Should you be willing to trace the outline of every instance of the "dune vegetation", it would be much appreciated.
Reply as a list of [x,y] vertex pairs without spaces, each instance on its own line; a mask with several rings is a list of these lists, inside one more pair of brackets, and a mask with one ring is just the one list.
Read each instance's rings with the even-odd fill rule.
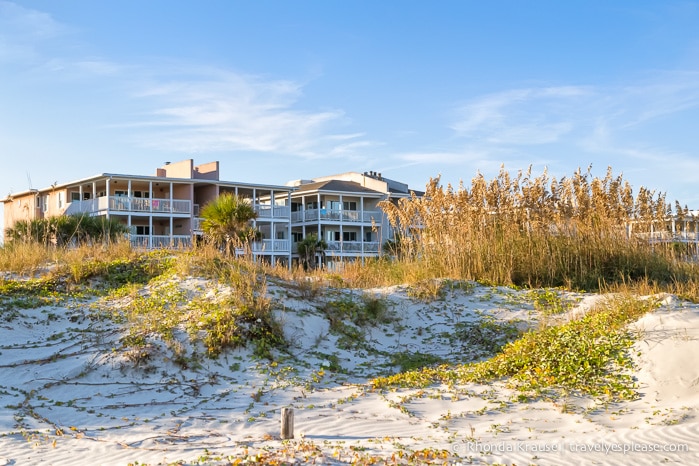
[[[155,338],[167,348],[169,359],[185,370],[237,348],[250,347],[257,358],[275,365],[289,344],[268,288],[281,283],[289,293],[309,301],[324,296],[316,307],[341,345],[356,349],[361,345],[363,328],[389,324],[395,319],[386,300],[361,290],[399,285],[407,287],[409,298],[429,304],[456,290],[467,293],[477,284],[530,290],[530,301],[544,319],[524,330],[486,320],[455,325],[451,333],[471,346],[483,349],[474,360],[456,362],[428,353],[396,354],[389,358],[397,368],[366,381],[368,389],[380,391],[411,387],[504,381],[520,393],[519,400],[552,399],[574,393],[608,401],[633,400],[636,396],[628,350],[636,337],[626,327],[656,307],[659,301],[651,297],[665,292],[693,302],[699,301],[699,270],[691,258],[691,245],[650,242],[651,232],[665,231],[670,214],[681,220],[690,213],[676,203],[674,215],[663,195],[641,188],[636,194],[629,184],[610,170],[601,180],[579,170],[570,177],[557,180],[544,173],[534,178],[529,171],[513,176],[503,169],[493,181],[477,175],[469,186],[441,186],[438,178],[430,180],[425,195],[382,204],[398,234],[384,246],[384,255],[377,259],[347,263],[341,270],[329,271],[270,265],[224,254],[212,243],[185,250],[136,251],[124,240],[74,242],[67,235],[57,244],[47,243],[46,235],[13,237],[0,251],[0,318],[10,323],[18,309],[43,306],[68,298],[100,297],[90,308],[91,319],[105,319],[124,326],[120,349],[135,368],[144,367],[153,356]],[[584,314],[563,319],[569,306],[554,291],[613,293],[617,297],[601,303]],[[183,290],[177,283],[193,276],[207,281],[198,294]],[[326,370],[344,370],[330,354]],[[356,290],[355,295],[333,297],[336,289]],[[315,372],[313,377],[322,377],[324,370]]]

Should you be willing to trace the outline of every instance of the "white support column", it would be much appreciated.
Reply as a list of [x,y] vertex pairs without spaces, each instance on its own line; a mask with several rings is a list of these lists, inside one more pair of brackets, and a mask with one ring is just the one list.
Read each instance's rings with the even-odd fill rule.
[[320,193],[317,193],[317,222],[318,220],[317,227],[317,233],[318,239],[323,239],[321,233],[321,204],[321,200]]
[[364,216],[364,197],[360,195],[360,224],[361,246],[361,260],[363,265],[365,262],[365,246],[364,241],[365,237]]
[[287,195],[287,201],[289,216],[287,220],[288,242],[289,242],[288,261],[288,270],[291,270],[292,266],[291,262],[292,260],[292,240],[291,211],[291,192],[289,191]]
[[106,218],[109,219],[110,217],[110,180],[108,177],[106,180],[106,191],[107,203]]
[[[150,197],[148,201],[149,203],[149,211],[151,212],[151,216],[152,216],[153,206],[153,183],[151,180],[149,183],[149,195]],[[151,234],[152,236],[152,232],[151,230]]]
[[343,197],[340,193],[339,197],[340,213],[340,223],[339,227],[340,233],[339,232],[340,238],[340,256],[342,256],[344,251],[344,240],[343,231],[344,233],[343,224],[343,218],[344,210],[343,201]]

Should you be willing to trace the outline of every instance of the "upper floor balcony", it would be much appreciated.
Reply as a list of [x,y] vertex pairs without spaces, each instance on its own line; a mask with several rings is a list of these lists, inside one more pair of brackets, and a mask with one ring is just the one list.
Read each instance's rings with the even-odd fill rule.
[[141,198],[121,196],[104,196],[99,198],[72,202],[68,205],[64,213],[68,215],[80,213],[95,213],[107,211],[116,212],[126,212],[170,214],[178,214],[191,215],[192,211],[192,202],[189,200],[175,199]]
[[253,207],[257,215],[257,219],[277,219],[288,220],[290,216],[291,212],[289,206],[279,205],[255,204]]
[[375,222],[379,223],[383,212],[377,210],[373,211],[344,210],[334,209],[307,209],[302,211],[291,212],[291,219],[292,223],[325,221],[349,223],[370,223]]

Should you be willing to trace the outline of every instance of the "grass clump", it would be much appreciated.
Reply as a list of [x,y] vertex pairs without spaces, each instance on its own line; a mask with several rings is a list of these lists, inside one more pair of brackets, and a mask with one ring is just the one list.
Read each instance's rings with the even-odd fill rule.
[[[101,312],[117,323],[124,324],[129,331],[121,341],[128,358],[138,365],[150,358],[154,340],[162,340],[173,351],[173,361],[187,361],[183,343],[177,339],[188,335],[191,343],[202,342],[209,357],[216,357],[226,350],[252,345],[254,353],[260,357],[272,358],[271,349],[285,347],[283,330],[273,315],[271,303],[267,297],[264,277],[256,273],[254,265],[234,259],[226,258],[209,262],[188,252],[164,256],[148,253],[131,262],[112,262],[107,269],[113,271],[108,276],[112,283],[128,283],[113,290],[101,306]],[[197,271],[201,274],[216,277],[216,285],[207,293],[194,282],[187,286],[186,279],[178,271]],[[148,280],[144,287],[138,282]]]
[[191,304],[189,308],[193,311],[187,325],[188,332],[195,339],[201,338],[210,357],[216,357],[227,349],[233,349],[253,344],[254,355],[273,360],[271,350],[275,348],[282,348],[286,346],[282,328],[278,321],[274,319],[268,304],[252,306],[244,304],[234,298],[216,302],[197,301]]
[[454,367],[444,366],[403,373],[373,380],[373,388],[384,388],[394,386],[420,387],[439,382],[446,383],[487,382],[507,378],[510,385],[530,396],[549,396],[557,391],[572,392],[615,400],[636,398],[633,379],[625,370],[632,368],[628,350],[633,343],[633,335],[624,327],[656,307],[656,303],[652,300],[625,297],[609,301],[604,305],[592,310],[583,318],[540,330],[526,333],[519,339],[504,346],[499,354],[485,361]]
[[332,329],[333,325],[342,322],[350,322],[359,327],[370,326],[375,326],[392,322],[393,318],[385,299],[378,297],[364,294],[358,301],[350,297],[344,297],[340,299],[328,301],[322,306],[321,310],[328,317]]
[[489,356],[494,354],[501,350],[503,346],[519,337],[521,334],[514,322],[499,322],[491,316],[483,315],[480,320],[473,322],[459,322],[455,323],[452,331],[443,335],[450,340],[461,345],[464,350],[470,352],[475,359],[485,356]]
[[391,365],[398,367],[402,372],[409,371],[442,364],[444,360],[436,355],[420,352],[401,352],[390,354],[390,361]]
[[344,297],[324,303],[320,309],[327,318],[332,332],[339,336],[338,345],[345,348],[359,348],[364,341],[364,327],[373,327],[383,324],[387,324],[393,321],[394,317],[384,298],[364,294],[358,300],[352,297]]

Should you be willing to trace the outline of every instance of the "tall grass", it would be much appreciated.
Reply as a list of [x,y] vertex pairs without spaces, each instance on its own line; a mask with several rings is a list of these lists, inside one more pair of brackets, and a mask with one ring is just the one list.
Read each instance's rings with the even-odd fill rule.
[[33,243],[13,243],[0,248],[0,271],[13,273],[20,275],[32,275],[44,267],[54,259],[54,252],[43,246]]
[[649,280],[669,284],[675,279],[678,268],[672,249],[649,244],[648,237],[650,231],[664,228],[669,209],[664,196],[641,187],[635,195],[629,183],[609,170],[604,178],[593,177],[590,172],[577,171],[569,178],[556,179],[545,173],[533,178],[530,170],[512,177],[503,167],[498,176],[489,182],[480,174],[472,179],[470,188],[461,183],[457,188],[440,186],[438,178],[429,180],[425,196],[399,200],[396,204],[384,200],[381,206],[400,235],[404,263],[420,263],[420,270],[433,276],[487,281],[494,283],[533,286],[563,286],[580,289],[599,289],[600,285],[626,280]]

